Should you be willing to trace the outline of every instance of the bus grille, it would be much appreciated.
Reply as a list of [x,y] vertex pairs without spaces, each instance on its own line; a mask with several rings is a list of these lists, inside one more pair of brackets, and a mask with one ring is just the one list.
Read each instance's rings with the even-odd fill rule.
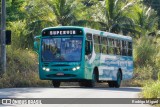
[[51,71],[72,71],[72,69],[70,68],[66,69],[51,69]]
[[53,64],[55,65],[50,65],[53,66],[70,66],[67,64]]
[[72,74],[67,74],[61,75],[52,74],[48,75],[45,76],[49,77],[76,77],[76,75]]

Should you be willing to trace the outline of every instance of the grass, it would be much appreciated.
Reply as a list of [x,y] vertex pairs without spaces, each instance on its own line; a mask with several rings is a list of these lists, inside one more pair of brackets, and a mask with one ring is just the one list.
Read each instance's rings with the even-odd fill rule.
[[[147,84],[143,87],[142,92],[141,94],[143,98],[160,98],[160,80],[157,81],[145,83]],[[160,107],[160,104],[156,104],[155,106]]]
[[35,72],[22,73],[20,72],[15,72],[14,74],[6,73],[2,76],[4,77],[0,79],[0,88],[5,88],[20,87],[42,87],[51,86],[51,82],[49,81],[45,81],[39,80],[38,74]]
[[[158,39],[153,39],[142,37],[144,38],[138,39],[140,40],[135,41],[134,53],[135,69],[135,77],[133,81],[140,81],[135,84],[139,84],[139,82],[142,87],[143,86],[142,92],[141,93],[141,97],[146,98],[160,98],[160,43]],[[160,104],[156,104],[155,106],[160,107]]]
[[23,50],[19,49],[13,49],[10,47],[8,47],[7,50],[7,70],[2,76],[2,78],[0,78],[0,88],[15,87],[35,87],[42,86],[40,87],[47,86],[51,86],[51,82],[49,81],[43,81],[39,79],[38,69],[38,65],[37,56],[34,52],[27,49]]
[[148,83],[144,86],[142,94],[144,98],[160,98],[160,81],[153,81],[155,82],[150,82]]

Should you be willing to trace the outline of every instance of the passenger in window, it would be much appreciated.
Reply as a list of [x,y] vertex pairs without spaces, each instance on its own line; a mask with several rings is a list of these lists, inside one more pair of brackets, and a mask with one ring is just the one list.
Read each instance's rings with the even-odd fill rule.
[[73,52],[77,53],[81,53],[82,46],[79,44],[75,51]]

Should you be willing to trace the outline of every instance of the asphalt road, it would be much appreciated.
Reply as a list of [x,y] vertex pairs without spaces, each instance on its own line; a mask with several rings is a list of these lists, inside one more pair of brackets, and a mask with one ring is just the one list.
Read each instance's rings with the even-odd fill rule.
[[[67,98],[97,98],[97,102],[100,98],[138,98],[141,88],[139,87],[131,87],[113,88],[106,88],[102,87],[92,88],[71,87],[72,86],[68,87],[63,86],[65,87],[55,88],[52,87],[48,88],[8,88],[0,89],[0,98]],[[34,105],[22,104],[16,105],[0,105],[0,107],[150,107],[150,105],[143,104],[74,104],[72,103],[80,100],[78,99],[70,99],[74,101],[70,101],[71,104],[44,104]],[[120,99],[115,99],[115,103],[119,100]],[[87,101],[88,100],[84,101],[87,102]],[[84,100],[86,99],[81,99]]]

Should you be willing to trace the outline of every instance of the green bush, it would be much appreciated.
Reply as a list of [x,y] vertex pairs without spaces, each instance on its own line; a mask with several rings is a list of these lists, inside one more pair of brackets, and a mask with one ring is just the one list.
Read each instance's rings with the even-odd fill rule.
[[39,78],[38,69],[38,63],[37,59],[38,59],[36,54],[32,51],[25,49],[27,50],[15,49],[17,50],[10,48],[12,47],[8,47],[7,50],[7,70],[2,76],[2,78],[0,78],[0,87],[21,87],[38,86],[51,86],[51,82],[49,81],[40,80]]
[[142,94],[144,98],[160,98],[160,81],[153,81],[155,82],[147,83],[146,85],[143,89]]
[[160,82],[160,71],[158,74],[158,79]]
[[22,48],[20,49],[31,48],[29,49],[33,48],[33,40],[34,36],[30,34],[32,33],[27,27],[27,23],[24,19],[23,21],[20,21],[10,22],[8,28],[6,29],[12,29],[12,48],[17,49]]
[[137,66],[141,66],[139,67],[143,66],[146,66],[146,63],[153,64],[155,59],[155,55],[157,54],[157,49],[155,44],[153,44],[153,40],[150,38],[144,37],[139,38],[141,39],[135,40],[134,48],[133,52],[135,53],[133,54],[134,56],[135,65]]

